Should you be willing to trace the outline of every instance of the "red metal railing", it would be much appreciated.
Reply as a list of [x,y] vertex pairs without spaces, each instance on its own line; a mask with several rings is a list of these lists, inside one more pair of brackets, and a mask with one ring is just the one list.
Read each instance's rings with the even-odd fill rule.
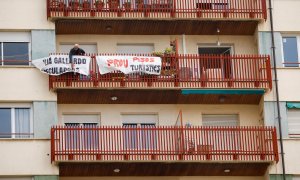
[[209,160],[218,161],[278,161],[278,150],[276,132],[275,127],[204,127],[206,126],[188,127],[162,126],[156,127],[152,126],[144,127],[91,126],[87,127],[73,126],[74,127],[62,126],[56,126],[51,129],[51,161],[97,161],[101,160],[106,161],[121,161],[125,160],[140,161],[149,161],[153,160],[162,161],[176,161],[180,160],[201,161]]
[[124,18],[140,18],[144,17],[151,18],[179,18],[186,19],[184,18],[193,19],[199,18],[218,19],[226,18],[229,19],[267,19],[266,0],[207,0],[203,1],[195,0],[125,0],[99,0],[101,1],[93,0],[47,0],[47,17],[90,17],[113,18],[121,17]]
[[[175,55],[166,55],[162,57],[162,70],[161,75],[157,76],[153,75],[144,75],[139,73],[127,75],[117,71],[102,75],[99,72],[94,55],[92,55],[92,62],[90,65],[91,72],[89,77],[71,73],[64,74],[60,76],[50,76],[49,81],[50,89],[61,88],[126,88],[207,88],[272,88],[271,70],[270,63],[270,57],[266,55],[179,55]],[[101,54],[105,56],[109,54]]]

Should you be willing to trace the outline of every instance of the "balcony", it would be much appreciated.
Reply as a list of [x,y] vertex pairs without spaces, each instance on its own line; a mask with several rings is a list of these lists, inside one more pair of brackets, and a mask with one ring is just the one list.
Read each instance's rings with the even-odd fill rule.
[[[275,128],[271,127],[210,127],[200,126],[184,127],[180,126],[138,127],[96,126],[83,127],[77,126],[73,127],[61,126],[56,126],[51,129],[51,162],[59,163],[61,176],[78,175],[89,176],[88,172],[93,172],[95,176],[99,176],[114,175],[107,169],[119,167],[135,167],[119,174],[120,176],[129,175],[134,171],[142,170],[139,172],[135,172],[135,175],[164,175],[182,175],[187,172],[191,175],[217,175],[217,173],[206,171],[214,165],[214,171],[219,169],[223,172],[226,167],[230,166],[231,170],[237,168],[241,174],[243,169],[247,172],[243,175],[251,173],[254,175],[263,174],[270,163],[278,162],[278,152],[276,132]],[[177,164],[177,168],[184,168],[179,172],[159,172],[158,168],[162,168],[166,167],[170,169],[175,168],[173,164]],[[139,168],[152,167],[146,172]],[[91,170],[97,166],[97,172]],[[80,163],[87,163],[81,167]],[[203,171],[198,171],[200,167]]]
[[47,0],[47,14],[48,18],[64,18],[68,17],[75,18],[105,18],[109,19],[113,18],[120,19],[138,19],[142,18],[149,19],[220,19],[254,19],[258,20],[267,18],[266,4],[266,0],[257,0],[253,1],[245,0],[189,0],[185,1],[181,0],[131,0],[104,0],[100,3],[96,3],[96,0],[88,0],[84,1],[78,0]]
[[96,0],[72,0],[47,0],[47,15],[48,19],[55,22],[56,34],[104,34],[117,35],[121,34],[126,35],[180,35],[184,34],[189,35],[216,35],[216,28],[220,29],[220,35],[253,35],[257,28],[259,22],[267,19],[266,0],[131,0],[128,4],[127,0],[103,0],[102,3],[96,5]]
[[95,60],[95,55],[92,55],[92,62],[90,66],[91,71],[90,76],[74,75],[73,73],[69,73],[59,76],[50,76],[49,81],[49,88],[52,89],[92,89],[103,89],[107,88],[116,89],[120,88],[125,89],[178,89],[211,88],[236,89],[271,89],[272,85],[270,61],[270,57],[265,55],[210,55],[166,55],[162,57],[162,71],[160,76],[140,74],[139,73],[126,75],[117,71],[102,75],[100,73]]

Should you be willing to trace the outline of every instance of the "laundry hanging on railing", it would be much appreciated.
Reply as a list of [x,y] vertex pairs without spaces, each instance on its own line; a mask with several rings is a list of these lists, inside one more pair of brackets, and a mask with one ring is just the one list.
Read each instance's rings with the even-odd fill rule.
[[72,61],[70,61],[69,56],[70,55],[49,55],[51,56],[35,60],[32,61],[32,64],[39,69],[44,73],[55,76],[63,74],[69,72],[73,72],[89,76],[90,72],[90,67],[91,57],[87,56],[74,56],[72,57]]
[[99,68],[100,74],[104,74],[112,72],[117,70],[122,72],[125,74],[129,74],[137,72],[154,75],[160,75],[161,71],[162,61],[160,57],[156,57],[136,56],[96,56],[97,63]]

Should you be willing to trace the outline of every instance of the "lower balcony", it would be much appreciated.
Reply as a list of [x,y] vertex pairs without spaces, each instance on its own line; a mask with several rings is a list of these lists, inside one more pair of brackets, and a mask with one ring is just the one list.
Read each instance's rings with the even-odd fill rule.
[[90,65],[90,76],[84,76],[72,73],[68,73],[58,76],[50,76],[49,81],[49,89],[92,89],[118,88],[137,89],[141,89],[145,88],[149,89],[173,89],[196,88],[211,88],[234,89],[272,89],[272,83],[270,61],[270,57],[266,55],[193,55],[166,55],[162,56],[162,69],[160,75],[147,75],[139,73],[131,74],[124,74],[118,71],[102,75],[100,74],[94,54],[92,57],[92,62]]
[[[114,175],[125,176],[129,176],[133,174],[137,176],[154,176],[187,175],[191,176],[200,175],[224,175],[224,169],[229,169],[229,175],[263,175],[271,163],[278,162],[278,147],[275,127],[213,127],[199,126],[195,127],[169,126],[149,126],[135,127],[125,126],[121,127],[115,126],[87,126],[83,127],[77,126],[56,126],[51,129],[51,161],[59,164],[61,176],[109,176]],[[123,168],[116,175],[117,168]]]

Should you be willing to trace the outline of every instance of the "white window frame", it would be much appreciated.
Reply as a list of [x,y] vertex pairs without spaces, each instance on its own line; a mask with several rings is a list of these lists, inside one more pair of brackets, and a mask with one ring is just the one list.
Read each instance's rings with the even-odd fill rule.
[[[15,109],[18,108],[27,108],[29,109],[30,119],[30,134],[28,139],[32,138],[34,137],[33,126],[33,111],[32,104],[26,103],[17,103],[13,104],[7,103],[1,103],[0,106],[0,108],[4,108],[11,109],[11,133],[16,133],[15,132]],[[7,139],[16,139],[16,135],[14,134],[13,134],[10,136],[12,137]],[[19,138],[22,139],[27,139],[25,138]]]
[[[297,48],[298,56],[298,63],[300,63],[300,35],[298,34],[281,34],[281,42],[280,40],[281,46],[281,50],[282,60],[282,64],[284,68],[297,68],[297,67],[285,67],[287,66],[283,63],[285,63],[284,54],[283,42],[283,38],[288,37],[296,37]],[[300,64],[298,64],[298,66],[299,68]]]

